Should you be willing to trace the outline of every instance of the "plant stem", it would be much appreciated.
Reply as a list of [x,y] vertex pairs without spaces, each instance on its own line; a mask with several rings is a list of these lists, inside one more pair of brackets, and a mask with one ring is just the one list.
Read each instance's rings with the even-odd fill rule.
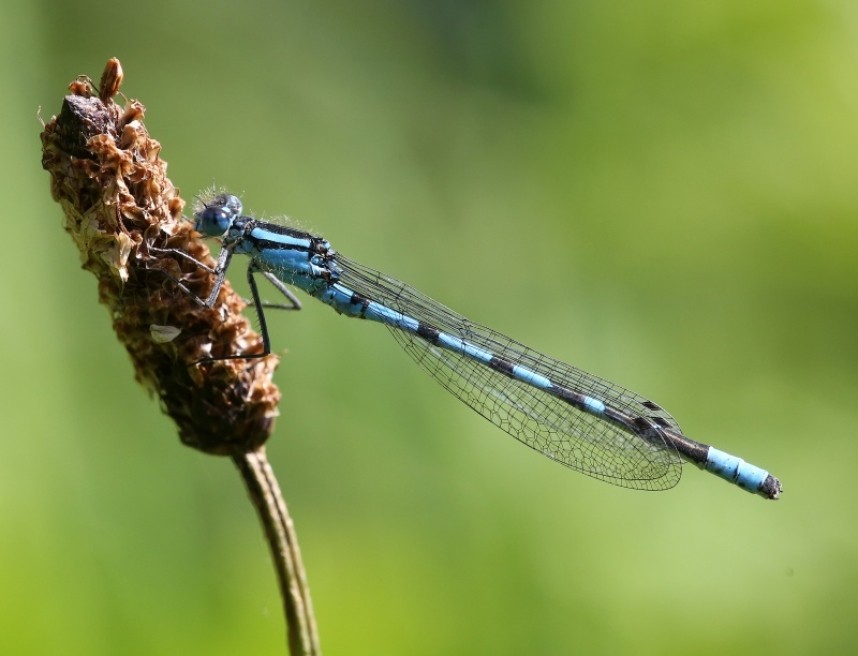
[[267,459],[264,446],[254,451],[238,453],[232,457],[243,478],[250,497],[260,518],[274,563],[282,597],[287,625],[287,638],[292,656],[318,656],[321,651],[307,580],[293,523],[273,471]]

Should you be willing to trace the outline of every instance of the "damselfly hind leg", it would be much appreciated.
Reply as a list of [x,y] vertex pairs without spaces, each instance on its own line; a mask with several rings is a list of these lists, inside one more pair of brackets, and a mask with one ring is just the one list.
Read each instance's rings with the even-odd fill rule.
[[[251,294],[251,301],[257,313],[259,324],[259,331],[263,341],[263,349],[261,353],[233,355],[207,358],[200,361],[201,363],[225,360],[246,359],[255,359],[267,357],[271,353],[270,340],[266,318],[263,308],[286,310],[300,310],[302,306],[299,300],[286,285],[271,273],[260,269],[252,262],[247,268],[247,279]],[[287,299],[288,303],[273,303],[262,301],[259,291],[258,285],[254,276],[255,273],[260,273]],[[223,276],[218,276],[221,285]]]
[[[261,270],[252,263],[247,267],[247,278],[252,297],[250,300],[244,299],[248,305],[253,305],[259,319],[260,331],[263,341],[263,351],[259,353],[203,358],[193,364],[198,364],[223,360],[263,358],[270,354],[270,341],[265,314],[263,308],[283,310],[300,310],[302,306],[299,300],[290,289],[271,272]],[[213,307],[225,279],[226,272],[232,257],[234,244],[227,244],[222,248],[216,267],[212,268],[180,249],[166,249],[150,246],[150,250],[183,258],[192,262],[197,266],[216,276],[215,282],[208,297],[204,299],[196,294],[180,280],[165,271],[161,271],[176,284],[180,290],[190,296],[201,305],[208,308]],[[274,303],[262,300],[254,276],[258,271],[287,299],[288,303]]]
[[302,310],[302,305],[300,301],[289,288],[272,273],[265,271],[259,271],[290,303],[273,303],[266,301],[261,302],[262,307],[273,309],[288,310]]

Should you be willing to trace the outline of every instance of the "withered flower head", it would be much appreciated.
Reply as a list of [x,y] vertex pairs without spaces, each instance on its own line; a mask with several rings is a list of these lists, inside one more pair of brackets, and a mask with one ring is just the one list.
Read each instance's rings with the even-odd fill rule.
[[183,201],[166,174],[167,163],[160,158],[160,144],[150,137],[143,123],[144,105],[133,99],[120,106],[113,99],[123,79],[119,61],[109,61],[96,93],[89,81],[81,77],[71,84],[59,115],[51,119],[42,132],[43,166],[51,175],[52,194],[64,211],[66,228],[80,250],[83,266],[98,278],[99,300],[107,306],[117,334],[131,356],[138,381],[158,395],[164,411],[176,421],[183,443],[206,452],[227,455],[253,450],[265,443],[272,430],[281,393],[270,379],[279,359],[273,355],[259,359],[204,362],[206,358],[262,351],[262,340],[241,313],[245,304],[226,282],[212,308],[205,308],[175,283],[179,280],[198,297],[206,298],[212,289],[213,275],[190,259],[174,254],[178,250],[213,269],[216,263],[189,221],[182,219]]

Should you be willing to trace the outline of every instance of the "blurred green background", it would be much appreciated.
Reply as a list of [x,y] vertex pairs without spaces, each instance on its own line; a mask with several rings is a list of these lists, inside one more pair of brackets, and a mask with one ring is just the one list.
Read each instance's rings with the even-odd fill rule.
[[856,493],[858,361],[858,4],[815,0],[680,2],[303,1],[65,2],[7,0],[0,5],[4,219],[2,355],[3,454],[0,458],[0,654],[283,654],[281,607],[266,547],[231,463],[182,448],[174,428],[140,387],[67,235],[40,164],[38,106],[45,120],[58,111],[67,85],[79,73],[98,78],[108,57],[119,56],[126,72],[125,93],[147,105],[147,123],[186,198],[214,182],[244,195],[247,209],[266,217],[287,213],[360,262],[393,274],[467,315],[537,348],[651,397],[671,410],[689,434],[769,469],[785,482],[782,501],[765,502],[688,467],[679,488],[661,494],[626,491],[577,475],[525,449],[454,400],[419,370],[382,328],[345,319],[311,301],[302,313],[271,316],[274,343],[285,352],[278,377],[284,393],[281,419],[269,449],[299,530],[324,647],[328,654],[597,654],[845,653],[857,649],[858,534]]

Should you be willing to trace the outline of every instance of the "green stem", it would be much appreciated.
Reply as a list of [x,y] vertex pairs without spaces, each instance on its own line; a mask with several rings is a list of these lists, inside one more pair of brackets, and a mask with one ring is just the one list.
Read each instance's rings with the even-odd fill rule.
[[290,652],[292,656],[319,656],[321,651],[306,575],[302,562],[294,526],[273,471],[267,459],[263,446],[254,451],[236,454],[232,458],[241,473],[251,499],[261,520],[275,566],[284,606]]

